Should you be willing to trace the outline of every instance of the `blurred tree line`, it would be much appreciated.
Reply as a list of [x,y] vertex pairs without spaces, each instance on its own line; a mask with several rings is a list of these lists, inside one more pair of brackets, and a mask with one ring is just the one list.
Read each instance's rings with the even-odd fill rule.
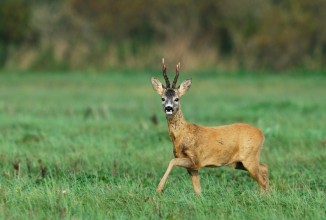
[[214,0],[197,1],[191,0],[158,0],[154,1],[142,0],[122,0],[118,1],[110,0],[0,0],[0,68],[35,69],[53,68],[58,69],[102,68],[125,66],[133,68],[144,68],[157,66],[162,56],[174,62],[181,61],[191,68],[234,68],[283,70],[294,68],[320,69],[326,67],[326,0],[248,0],[236,1]]

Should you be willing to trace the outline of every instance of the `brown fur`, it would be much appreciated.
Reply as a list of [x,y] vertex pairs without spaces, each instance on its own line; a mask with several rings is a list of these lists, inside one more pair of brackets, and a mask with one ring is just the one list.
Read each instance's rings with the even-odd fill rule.
[[[259,163],[260,150],[264,140],[264,134],[257,128],[247,124],[239,123],[228,125],[212,127],[206,127],[189,123],[184,118],[179,104],[179,109],[171,116],[167,117],[169,132],[173,145],[173,152],[175,158],[171,160],[168,167],[157,188],[157,192],[162,192],[168,176],[174,166],[178,166],[185,167],[190,175],[192,180],[194,190],[196,194],[200,194],[201,190],[200,185],[198,170],[203,167],[210,167],[231,166],[237,169],[247,170],[256,181],[262,190],[268,190],[268,183],[269,181],[267,165]],[[183,82],[178,90],[175,90],[180,98],[190,87],[191,81],[187,81]],[[164,95],[164,90],[157,79],[152,78],[152,83],[153,87],[160,95]]]

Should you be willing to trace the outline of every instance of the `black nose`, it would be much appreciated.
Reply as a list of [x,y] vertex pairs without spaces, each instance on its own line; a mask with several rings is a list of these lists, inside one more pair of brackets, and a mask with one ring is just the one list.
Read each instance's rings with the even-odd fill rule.
[[165,111],[173,111],[173,108],[171,106],[167,106],[166,108],[165,106]]

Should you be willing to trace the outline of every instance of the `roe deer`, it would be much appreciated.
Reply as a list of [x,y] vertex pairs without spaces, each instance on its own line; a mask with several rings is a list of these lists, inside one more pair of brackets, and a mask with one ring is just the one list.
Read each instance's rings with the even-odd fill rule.
[[166,87],[157,79],[152,76],[151,81],[153,88],[161,97],[163,110],[167,119],[170,137],[173,143],[173,152],[175,158],[171,160],[168,167],[157,188],[157,192],[161,193],[163,189],[168,176],[174,166],[180,166],[186,168],[191,177],[192,182],[195,193],[199,195],[201,191],[199,176],[198,170],[203,167],[218,167],[228,165],[238,169],[247,170],[250,174],[257,182],[261,190],[268,190],[268,184],[269,180],[268,173],[268,168],[266,164],[259,163],[260,150],[264,140],[264,134],[257,128],[247,124],[239,123],[228,125],[212,127],[205,127],[187,122],[182,114],[180,102],[181,98],[191,86],[191,79],[184,80],[178,87],[176,85],[180,69],[180,62],[176,67],[176,74],[171,88],[169,80],[166,73],[166,66],[162,58],[163,68],[163,75],[166,83]]

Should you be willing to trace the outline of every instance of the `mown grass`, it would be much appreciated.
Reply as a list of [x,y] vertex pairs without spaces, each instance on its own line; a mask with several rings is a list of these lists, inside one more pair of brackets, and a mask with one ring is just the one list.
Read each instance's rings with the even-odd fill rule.
[[[210,72],[189,74],[183,73],[180,80],[193,77],[192,87],[182,101],[184,115],[188,121],[205,125],[217,125],[238,122],[246,122],[259,127],[264,131],[266,139],[260,160],[270,165],[271,192],[267,195],[260,194],[256,183],[244,172],[225,168],[201,170],[202,198],[196,198],[188,174],[183,168],[175,168],[169,178],[164,193],[158,196],[155,189],[173,155],[166,124],[160,105],[160,99],[151,87],[149,80],[153,73],[113,71],[105,74],[79,73],[0,73],[0,219],[82,218],[91,219],[156,219],[160,218],[179,219],[325,219],[326,211],[326,171],[326,114],[326,78],[324,74],[301,75],[297,76],[262,74],[251,75],[243,74],[228,75]],[[157,119],[157,123],[152,119],[154,115]]]

